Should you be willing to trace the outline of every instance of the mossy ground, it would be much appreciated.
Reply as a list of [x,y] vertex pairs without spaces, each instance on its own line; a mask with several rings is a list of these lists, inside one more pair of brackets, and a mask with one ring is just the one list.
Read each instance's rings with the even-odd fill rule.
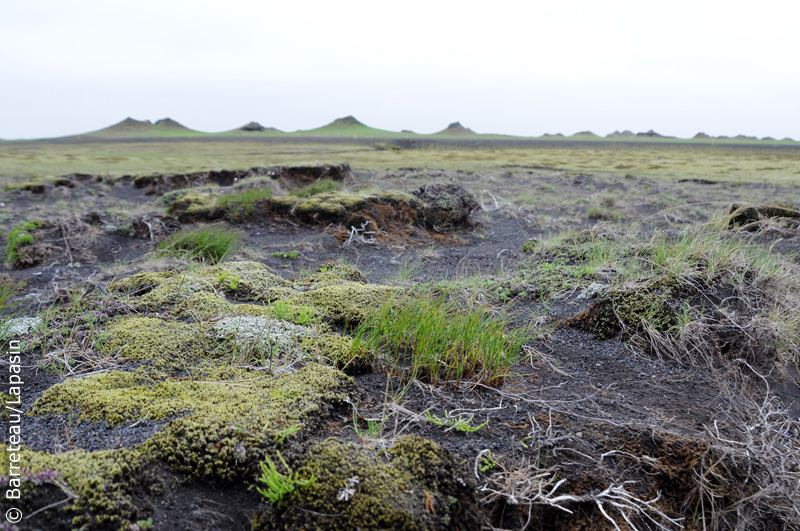
[[[432,442],[414,436],[398,440],[388,451],[331,439],[311,447],[297,473],[302,478],[317,477],[312,484],[299,488],[265,514],[256,515],[253,530],[311,528],[321,530],[347,529],[412,531],[420,530],[472,528],[478,524],[476,500],[469,478],[448,452]],[[348,488],[354,491],[345,496],[341,493]]]
[[[389,490],[370,485],[371,505],[364,500],[368,526],[388,513],[411,526],[446,527],[442,511],[475,493],[444,496],[463,469],[448,469],[442,460],[424,461],[431,448],[419,444],[406,464],[391,443],[396,433],[417,433],[451,449],[470,476],[506,495],[483,503],[495,528],[519,529],[527,525],[528,505],[515,489],[552,469],[556,481],[568,480],[555,495],[592,496],[623,478],[638,481],[625,486],[645,501],[664,493],[654,505],[689,528],[713,527],[712,516],[720,515],[721,529],[778,527],[790,529],[794,499],[774,481],[797,479],[789,469],[770,476],[766,454],[755,454],[737,434],[776,435],[758,448],[794,467],[796,448],[759,421],[759,409],[747,410],[750,424],[738,424],[737,412],[748,405],[746,394],[731,396],[718,382],[738,384],[740,360],[762,346],[767,354],[754,368],[771,367],[796,351],[796,285],[784,278],[793,266],[754,261],[720,242],[740,241],[744,233],[723,232],[683,245],[684,225],[670,225],[669,237],[655,242],[616,224],[562,238],[545,237],[549,214],[539,212],[527,226],[527,210],[512,220],[487,218],[480,237],[462,235],[474,246],[442,246],[425,255],[425,269],[439,260],[448,276],[483,253],[495,257],[521,229],[539,241],[527,263],[486,276],[447,282],[435,287],[460,305],[485,307],[491,313],[515,312],[508,326],[543,325],[539,338],[498,389],[417,382],[408,389],[369,370],[375,359],[338,359],[338,354],[352,352],[351,338],[339,333],[345,322],[361,319],[353,300],[370,305],[398,293],[415,291],[370,284],[356,270],[337,272],[337,266],[287,281],[258,265],[226,263],[215,269],[190,265],[186,269],[119,280],[110,292],[123,306],[92,322],[93,307],[75,304],[53,313],[59,326],[92,328],[101,349],[120,323],[156,321],[181,325],[161,331],[172,339],[193,331],[194,339],[118,365],[99,374],[69,378],[44,396],[54,408],[32,418],[53,421],[36,427],[50,439],[62,417],[75,442],[86,426],[72,424],[86,408],[99,419],[111,419],[108,434],[135,427],[140,420],[160,418],[166,439],[152,438],[144,445],[110,453],[50,450],[24,454],[34,464],[41,455],[83,463],[86,458],[113,472],[117,458],[127,460],[133,477],[153,463],[186,479],[174,491],[185,495],[184,485],[203,483],[221,491],[255,481],[259,458],[283,454],[294,471],[309,475],[313,448],[318,469],[324,461],[341,472],[313,504],[334,507],[352,469],[334,458],[338,451],[386,480]],[[250,379],[284,379],[286,371],[319,366],[344,379],[331,365],[353,374],[363,360],[358,391],[340,393],[359,407],[356,415],[341,397],[322,403],[334,414],[325,416],[311,409],[307,419],[282,429],[255,430],[261,414],[236,403],[232,413],[247,429],[228,422],[227,400],[294,407],[294,398],[278,399]],[[130,492],[156,483],[140,476],[137,487],[86,462],[77,484],[88,485],[86,499],[100,496],[94,504],[66,503],[96,528],[115,526],[129,531],[134,518],[153,516],[125,503],[150,498],[158,508],[166,500],[154,491],[137,498]],[[667,359],[663,365],[629,335],[680,340],[693,334],[724,354],[728,371],[717,380],[708,376],[709,364]],[[534,506],[530,528],[612,528],[593,502],[566,505],[573,513]],[[598,296],[624,333],[600,342],[591,334],[557,326]],[[234,356],[255,338],[238,330],[261,328],[267,323],[282,332],[308,330],[308,335],[296,335],[274,365],[264,351],[248,358]],[[459,408],[476,415],[473,425],[489,423],[475,433],[462,433],[415,418],[430,408],[439,419]],[[400,251],[379,250],[363,245],[349,253],[362,264],[376,257],[376,275],[390,276],[381,266]],[[59,486],[29,484],[33,510],[64,499]],[[288,507],[280,518],[309,528],[332,521]],[[402,488],[397,496],[394,469],[402,472],[411,485],[422,485],[431,496],[412,500]],[[676,443],[671,446],[654,445],[652,435],[665,428]],[[780,419],[789,439],[797,437],[794,425],[776,410],[767,420]],[[39,514],[55,515],[69,528],[74,514],[60,508]],[[415,474],[410,470],[456,470],[451,478]],[[512,178],[499,173],[486,180],[494,192]],[[569,185],[596,195],[603,181]],[[725,445],[713,433],[720,419],[719,429],[739,446]],[[713,483],[707,497],[692,478],[705,478]],[[210,340],[215,347],[199,355],[193,344]],[[178,521],[179,517],[159,513],[155,526]],[[753,520],[731,525],[739,508]],[[336,254],[307,251],[310,259],[324,260]],[[605,508],[622,528],[623,517],[606,503]],[[594,198],[572,210],[582,216]],[[352,441],[319,443],[326,435]],[[45,464],[71,473],[61,460]],[[206,498],[189,497],[181,515],[191,512],[187,505]],[[630,201],[620,207],[623,217],[631,215]],[[642,434],[640,446],[631,444],[632,433]],[[175,350],[191,353],[179,358],[166,354]],[[734,488],[742,478],[748,478],[741,493]],[[295,498],[305,505],[304,490],[298,489]],[[272,509],[262,501],[261,511],[266,518]],[[109,401],[119,407],[103,409],[99,404]],[[395,496],[376,507],[388,491]],[[493,233],[493,221],[507,223]],[[726,456],[750,468],[736,468]],[[687,282],[701,292],[683,291]],[[550,183],[574,177],[558,175]],[[257,509],[250,503],[248,520]]]
[[[295,458],[302,453],[303,441],[316,432],[326,418],[346,404],[354,392],[353,381],[335,367],[354,374],[370,370],[372,359],[364,352],[355,352],[351,339],[332,331],[321,319],[358,322],[367,307],[395,290],[368,284],[357,268],[329,263],[307,278],[292,284],[259,263],[233,262],[178,272],[142,273],[114,281],[108,288],[113,298],[102,301],[88,298],[47,314],[47,322],[63,328],[58,336],[42,336],[38,344],[57,345],[90,331],[94,346],[102,355],[113,356],[119,369],[66,380],[47,389],[29,409],[28,415],[43,417],[62,413],[77,420],[120,426],[145,420],[166,423],[162,429],[138,448],[59,455],[26,451],[25,458],[31,469],[50,469],[58,472],[75,491],[76,499],[60,514],[78,529],[99,529],[106,525],[125,530],[138,514],[129,496],[136,485],[121,476],[135,477],[150,463],[162,463],[183,477],[217,481],[253,481],[261,461],[278,449]],[[269,366],[281,360],[309,360],[303,368],[286,374],[270,375]],[[26,492],[34,499],[50,486],[28,486]],[[284,291],[289,296],[275,299],[275,290]],[[303,322],[298,325],[277,316]]]

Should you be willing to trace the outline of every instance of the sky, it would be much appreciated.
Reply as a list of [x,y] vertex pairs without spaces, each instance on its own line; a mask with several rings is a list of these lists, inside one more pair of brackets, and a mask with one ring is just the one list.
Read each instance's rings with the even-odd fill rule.
[[478,132],[528,136],[590,130],[603,136],[615,130],[656,131],[667,136],[690,137],[700,131],[716,136],[740,134],[800,139],[800,1],[633,0],[490,1],[337,1],[74,0],[1,0],[0,5],[0,139],[55,137],[97,130],[130,117],[141,120],[169,117],[191,128],[211,132],[233,129],[253,120],[286,131],[315,128],[348,114],[375,128],[433,133],[456,121]]

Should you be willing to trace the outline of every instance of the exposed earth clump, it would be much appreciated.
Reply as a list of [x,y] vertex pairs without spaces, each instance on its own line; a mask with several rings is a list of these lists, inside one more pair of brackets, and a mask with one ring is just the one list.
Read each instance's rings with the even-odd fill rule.
[[429,184],[411,193],[424,203],[423,213],[423,221],[429,227],[437,230],[462,227],[466,224],[470,214],[479,206],[473,194],[460,185],[456,184]]

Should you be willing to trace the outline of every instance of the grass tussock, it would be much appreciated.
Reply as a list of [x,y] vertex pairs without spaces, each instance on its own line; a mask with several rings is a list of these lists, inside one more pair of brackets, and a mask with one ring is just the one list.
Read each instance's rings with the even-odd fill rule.
[[15,301],[14,297],[20,293],[26,284],[21,281],[13,281],[8,275],[0,274],[0,344],[4,343],[10,330],[11,322],[8,318],[17,315],[20,310],[19,301]]
[[8,275],[2,274],[0,277],[0,315],[4,314],[16,306],[12,300],[14,296],[21,292],[22,288],[26,285],[21,281],[13,281]]
[[216,206],[228,212],[229,216],[233,219],[242,219],[252,214],[256,202],[271,197],[273,192],[271,188],[264,187],[248,189],[234,194],[224,195],[217,200]]
[[489,385],[500,385],[508,371],[518,360],[521,347],[528,337],[525,329],[507,331],[503,321],[489,316],[487,312],[479,310],[459,311],[454,304],[443,299],[424,295],[407,302],[392,301],[378,308],[354,332],[353,350],[366,349],[374,353],[385,368],[405,379],[421,378],[435,384],[451,381],[471,380]]
[[170,238],[159,244],[159,252],[169,256],[186,257],[203,262],[208,262],[215,264],[223,260],[235,247],[241,239],[241,235],[236,231],[217,226],[210,226],[199,229],[189,230],[182,230],[174,234]]
[[322,178],[304,187],[290,191],[290,195],[302,198],[305,198],[322,193],[337,192],[340,186],[334,181],[328,178]]
[[530,271],[524,270],[506,283],[522,283],[542,274],[540,263],[543,258],[569,263],[566,269],[580,268],[579,287],[573,281],[563,286],[574,291],[588,282],[600,283],[604,289],[595,308],[610,304],[614,329],[620,330],[631,342],[661,357],[671,358],[682,363],[716,365],[742,358],[761,371],[777,367],[790,368],[800,365],[800,315],[795,309],[800,306],[800,271],[791,258],[772,251],[771,247],[757,243],[752,235],[723,230],[716,219],[707,224],[696,226],[679,234],[657,233],[647,241],[635,236],[623,236],[597,231],[566,234],[538,246],[529,262]]

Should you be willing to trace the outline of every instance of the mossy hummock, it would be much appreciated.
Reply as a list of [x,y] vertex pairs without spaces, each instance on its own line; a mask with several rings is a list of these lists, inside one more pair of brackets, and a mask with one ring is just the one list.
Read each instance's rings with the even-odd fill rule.
[[310,484],[296,489],[268,512],[257,514],[253,523],[253,531],[265,531],[269,529],[297,529],[334,530],[344,529],[379,530],[416,530],[477,529],[479,524],[475,491],[465,467],[457,463],[450,453],[432,442],[415,436],[401,438],[389,451],[334,439],[329,439],[315,446],[307,453],[304,465],[297,469],[300,479],[317,478]]
[[70,413],[75,409],[82,419],[116,425],[145,418],[156,421],[167,420],[165,427],[144,444],[141,453],[149,459],[163,460],[174,469],[190,476],[231,480],[241,477],[253,477],[267,452],[276,448],[283,432],[294,425],[301,428],[294,437],[304,436],[318,428],[331,412],[345,403],[354,390],[354,380],[334,369],[315,364],[311,364],[293,373],[270,377],[257,370],[223,369],[208,373],[203,380],[176,380],[159,373],[142,370],[132,373],[118,371],[65,381],[50,388],[32,406],[30,414]]
[[6,256],[6,261],[15,266],[21,261],[20,253],[24,252],[23,247],[33,245],[34,239],[33,232],[44,227],[46,222],[38,220],[33,220],[12,228],[7,235]]
[[611,338],[624,326],[636,331],[641,331],[644,323],[663,333],[677,324],[676,303],[690,295],[689,287],[673,277],[663,276],[636,287],[614,289],[608,290],[605,297],[592,303],[586,311],[564,321],[564,324],[593,332],[596,338],[602,340]]

